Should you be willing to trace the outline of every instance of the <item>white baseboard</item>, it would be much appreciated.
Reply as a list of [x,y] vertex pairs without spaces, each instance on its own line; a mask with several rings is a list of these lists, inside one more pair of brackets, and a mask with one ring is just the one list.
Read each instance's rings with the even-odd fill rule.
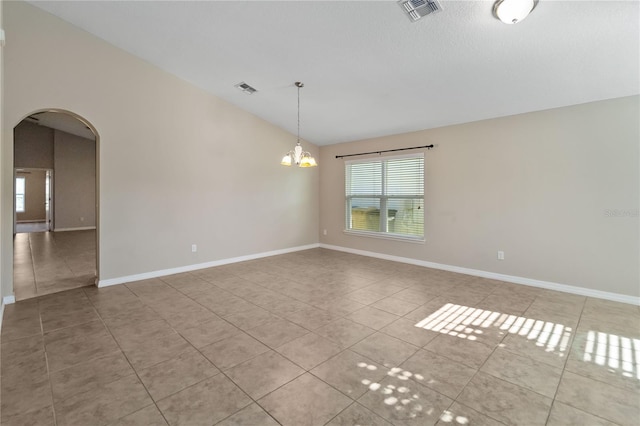
[[254,254],[197,264],[174,268],[167,269],[132,275],[103,280],[99,280],[97,284],[99,288],[115,285],[131,282],[154,278],[181,273],[218,266],[251,260],[278,255],[320,247],[318,243],[308,245],[295,247]]
[[5,304],[0,302],[0,333],[2,329],[2,322],[4,311]]
[[608,292],[563,284],[491,272],[461,267],[396,256],[372,252],[325,244],[318,245],[323,248],[355,254],[415,265],[430,268],[443,270],[502,281],[574,294],[608,300],[635,305],[640,305],[640,297]]
[[55,227],[54,232],[63,232],[72,231],[91,230],[95,230],[96,228],[96,226],[91,226],[87,227],[83,227],[67,228],[56,228]]

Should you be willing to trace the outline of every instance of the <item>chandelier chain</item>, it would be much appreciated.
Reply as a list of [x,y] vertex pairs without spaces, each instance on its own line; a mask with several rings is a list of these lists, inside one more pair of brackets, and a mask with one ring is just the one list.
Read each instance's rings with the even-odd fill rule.
[[300,141],[300,91],[301,85],[297,83],[297,142],[299,145]]

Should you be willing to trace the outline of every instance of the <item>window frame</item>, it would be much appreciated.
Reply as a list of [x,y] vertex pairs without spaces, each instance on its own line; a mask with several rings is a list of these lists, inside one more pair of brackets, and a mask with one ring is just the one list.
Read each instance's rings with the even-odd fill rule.
[[[15,189],[16,187],[14,200],[15,204],[15,213],[25,213],[26,211],[26,177],[24,176],[16,176],[15,180]],[[23,182],[23,192],[20,194],[18,192],[18,180],[22,180]],[[18,195],[22,196],[22,208],[20,211],[18,208]]]
[[[423,230],[422,235],[411,235],[388,232],[388,212],[387,205],[389,200],[396,199],[412,199],[421,200],[424,207],[424,182],[423,187],[422,195],[387,195],[386,178],[387,168],[384,164],[389,161],[411,158],[420,158],[423,162],[423,180],[424,178],[424,153],[410,154],[353,160],[348,160],[344,162],[344,193],[345,197],[344,206],[345,210],[344,227],[343,233],[351,235],[369,237],[381,239],[396,240],[424,244],[425,242],[425,232],[424,228],[425,218],[425,210],[423,207]],[[347,170],[349,165],[358,163],[382,163],[381,172],[381,194],[347,195],[346,191],[347,183],[349,178]],[[352,199],[379,199],[379,211],[380,217],[379,221],[383,230],[373,231],[369,230],[353,229],[349,227],[352,219]]]

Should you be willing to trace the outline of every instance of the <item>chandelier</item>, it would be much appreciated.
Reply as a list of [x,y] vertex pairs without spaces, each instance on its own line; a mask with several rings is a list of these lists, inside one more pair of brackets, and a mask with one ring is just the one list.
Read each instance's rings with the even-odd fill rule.
[[291,166],[293,163],[299,167],[313,167],[317,166],[316,160],[311,155],[308,151],[304,151],[300,143],[300,89],[305,85],[300,82],[295,82],[298,91],[297,96],[297,143],[293,150],[289,151],[282,159],[281,164],[285,166]]

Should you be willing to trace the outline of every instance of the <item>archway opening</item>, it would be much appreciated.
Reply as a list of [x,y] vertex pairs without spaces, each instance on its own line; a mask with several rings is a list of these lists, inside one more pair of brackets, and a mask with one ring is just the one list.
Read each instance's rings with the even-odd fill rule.
[[96,284],[98,273],[98,137],[94,127],[81,117],[68,111],[58,110],[41,110],[30,114],[14,127],[14,200],[13,289],[17,301]]

